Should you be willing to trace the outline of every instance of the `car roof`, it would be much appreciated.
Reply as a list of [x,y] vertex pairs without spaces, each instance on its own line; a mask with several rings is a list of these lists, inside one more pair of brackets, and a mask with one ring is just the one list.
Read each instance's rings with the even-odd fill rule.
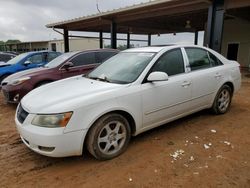
[[163,50],[171,49],[173,48],[180,47],[178,48],[183,47],[191,47],[200,48],[204,48],[206,47],[195,45],[183,45],[175,44],[172,44],[168,45],[163,45],[149,46],[147,47],[133,48],[122,51],[125,52],[152,52],[157,53]]

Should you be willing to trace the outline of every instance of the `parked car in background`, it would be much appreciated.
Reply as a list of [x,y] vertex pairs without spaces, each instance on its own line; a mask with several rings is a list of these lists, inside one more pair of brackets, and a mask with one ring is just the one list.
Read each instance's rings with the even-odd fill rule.
[[11,53],[4,52],[0,52],[0,62],[2,62],[3,63],[8,61],[14,58],[15,56],[16,58],[16,55]]
[[14,73],[24,70],[32,68],[40,67],[46,64],[50,61],[57,57],[58,56],[62,54],[58,52],[41,51],[37,51],[35,52],[29,52],[21,54],[10,60],[7,63],[3,64],[0,65],[0,83],[1,83],[3,79]]
[[73,52],[66,53],[56,58],[46,65],[42,67],[35,69],[23,71],[12,75],[3,80],[1,85],[3,93],[7,102],[14,103],[18,103],[23,96],[33,89],[42,85],[58,80],[77,75],[86,73],[93,69],[101,63],[112,56],[118,53],[118,50],[106,49],[102,49],[98,50],[93,50]]
[[153,128],[203,109],[211,108],[215,114],[225,114],[229,109],[233,94],[240,88],[241,76],[238,62],[228,60],[213,50],[203,47],[180,45],[174,45],[165,47],[150,47],[125,50],[109,59],[85,76],[77,76],[52,83],[36,89],[27,94],[20,102],[16,113],[15,120],[17,128],[25,145],[36,152],[48,156],[59,157],[75,155],[81,155],[85,146],[92,155],[98,159],[105,160],[114,158],[124,152],[132,135],[136,135]]

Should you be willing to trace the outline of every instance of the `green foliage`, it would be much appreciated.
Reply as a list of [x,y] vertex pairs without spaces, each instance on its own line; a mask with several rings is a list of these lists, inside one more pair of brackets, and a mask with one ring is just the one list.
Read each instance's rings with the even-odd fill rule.
[[14,42],[14,44],[22,42],[19,40],[17,40],[13,39],[15,40],[8,40],[4,43],[9,44],[13,44]]

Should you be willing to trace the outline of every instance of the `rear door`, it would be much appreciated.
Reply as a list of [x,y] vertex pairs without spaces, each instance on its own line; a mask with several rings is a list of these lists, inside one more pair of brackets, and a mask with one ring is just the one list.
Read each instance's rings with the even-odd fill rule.
[[189,63],[190,69],[190,73],[192,80],[192,102],[191,104],[193,109],[201,109],[209,105],[210,105],[214,95],[222,81],[224,73],[223,72],[223,68],[222,64],[219,59],[217,59],[215,55],[208,51],[204,49],[192,47],[186,47],[185,50]]
[[160,57],[158,61],[155,64],[150,72],[158,71],[165,72],[169,75],[169,79],[166,81],[152,82],[154,83],[149,82],[143,83],[141,89],[142,89],[143,115],[143,123],[145,127],[150,127],[156,124],[162,123],[167,120],[171,120],[179,115],[186,113],[189,109],[189,101],[191,97],[191,80],[190,75],[186,74],[184,61],[181,49],[179,48],[168,51]]
[[62,78],[65,78],[82,74],[86,74],[87,73],[93,69],[97,66],[95,52],[88,52],[84,53],[78,54],[75,56],[70,60],[69,61],[73,63],[73,67],[71,67],[68,69],[67,70],[62,68],[60,69],[61,71]]

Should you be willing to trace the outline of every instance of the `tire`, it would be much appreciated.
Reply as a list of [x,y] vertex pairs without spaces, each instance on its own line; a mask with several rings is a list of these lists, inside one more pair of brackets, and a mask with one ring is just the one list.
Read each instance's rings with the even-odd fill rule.
[[125,119],[122,115],[115,113],[111,113],[101,117],[100,119],[96,121],[92,127],[90,129],[87,138],[87,148],[91,155],[92,154],[96,159],[101,160],[108,160],[116,157],[123,153],[126,149],[130,140],[131,136],[131,129],[128,122],[126,118]]
[[227,85],[223,85],[218,92],[215,98],[212,108],[212,112],[216,114],[222,114],[226,113],[229,109],[231,104],[232,94],[232,89]]

